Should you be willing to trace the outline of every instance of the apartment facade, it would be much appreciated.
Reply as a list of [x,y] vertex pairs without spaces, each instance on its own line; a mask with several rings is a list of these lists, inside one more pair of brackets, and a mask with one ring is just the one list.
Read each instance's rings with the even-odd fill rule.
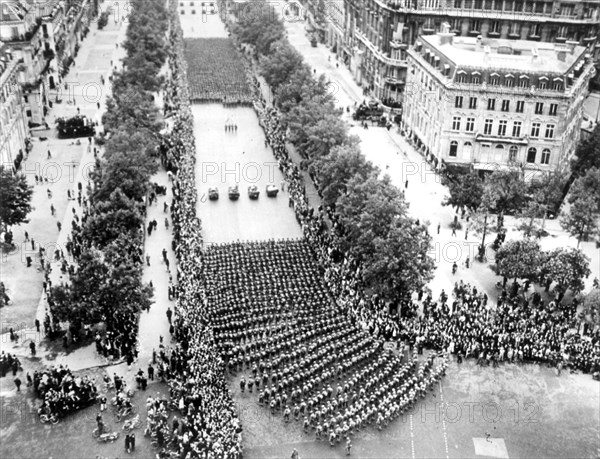
[[541,172],[567,169],[579,138],[583,111],[582,106],[588,91],[589,81],[595,74],[594,62],[589,49],[572,40],[562,44],[477,37],[456,37],[449,24],[441,33],[419,37],[407,52],[407,72],[402,127],[418,144],[431,162],[439,169],[449,164],[470,164],[476,169],[484,171],[517,167],[532,176]]
[[575,40],[580,46],[587,47],[594,58],[598,60],[596,45],[600,20],[600,0],[345,0],[344,43],[341,57],[350,68],[356,81],[370,90],[371,94],[389,106],[401,101],[406,79],[408,47],[413,46],[418,36],[433,34],[440,31],[442,23],[448,23],[453,34],[457,36],[490,38],[562,43]]
[[21,85],[19,79],[21,60],[6,46],[0,43],[0,158],[2,167],[13,168],[20,152],[22,156],[26,154],[27,125],[25,117]]
[[42,125],[51,104],[49,91],[58,88],[74,58],[80,42],[88,31],[90,22],[96,11],[97,1],[83,0],[15,0],[8,2],[2,2],[0,9],[0,40],[8,45],[22,62],[20,79],[23,89],[26,116],[29,123],[33,125]]

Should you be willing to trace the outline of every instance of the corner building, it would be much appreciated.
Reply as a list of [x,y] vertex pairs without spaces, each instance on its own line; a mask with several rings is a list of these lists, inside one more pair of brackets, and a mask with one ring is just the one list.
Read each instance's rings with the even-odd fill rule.
[[448,23],[454,36],[492,38],[499,39],[562,43],[575,40],[580,46],[587,47],[596,61],[599,57],[596,48],[597,37],[600,24],[600,0],[369,0],[345,0],[344,41],[341,57],[351,70],[356,81],[387,106],[396,106],[401,100],[406,78],[408,48],[414,44],[419,36],[435,34],[440,31],[443,23]]
[[403,128],[420,146],[421,150],[438,169],[451,164],[468,164],[483,172],[509,168],[521,168],[530,179],[538,173],[567,169],[579,138],[583,103],[588,91],[589,81],[595,74],[593,59],[588,49],[573,42],[558,44],[529,41],[460,37],[455,36],[448,25],[442,33],[419,37],[407,53],[408,69],[404,102]]

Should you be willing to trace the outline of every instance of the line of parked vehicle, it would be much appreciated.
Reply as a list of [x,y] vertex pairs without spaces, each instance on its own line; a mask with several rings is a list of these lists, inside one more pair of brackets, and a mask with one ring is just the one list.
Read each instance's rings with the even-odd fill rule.
[[[240,197],[239,185],[235,185],[228,188],[228,195],[229,199],[235,201]],[[248,194],[249,198],[255,200],[259,198],[260,192],[258,186],[254,185],[250,185],[248,188]],[[266,185],[266,193],[267,197],[277,197],[279,190],[279,188],[273,184]],[[209,187],[208,194],[209,200],[219,200],[219,191],[217,187]]]

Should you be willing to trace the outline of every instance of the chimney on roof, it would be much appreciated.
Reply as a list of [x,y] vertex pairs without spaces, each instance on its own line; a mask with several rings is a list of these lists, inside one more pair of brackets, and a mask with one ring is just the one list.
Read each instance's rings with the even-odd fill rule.
[[439,38],[439,44],[442,45],[448,44],[452,44],[453,42],[454,33],[450,33],[450,27],[449,23],[445,22],[441,24],[441,31],[437,34]]
[[576,41],[566,41],[566,44],[569,49],[570,53],[570,54],[574,54],[575,50],[575,48],[578,44],[578,42]]
[[556,55],[558,60],[565,63],[567,54],[568,49],[567,48],[559,47],[561,48],[556,48]]

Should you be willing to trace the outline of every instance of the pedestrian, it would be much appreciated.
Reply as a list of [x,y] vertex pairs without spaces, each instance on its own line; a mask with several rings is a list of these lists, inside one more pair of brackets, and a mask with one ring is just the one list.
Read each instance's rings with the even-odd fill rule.
[[67,190],[68,200],[69,200],[73,199],[71,197],[71,193],[70,189]]
[[130,436],[128,433],[125,437],[125,449],[127,453],[131,453],[130,444]]
[[168,209],[169,207],[166,201],[165,203],[164,201],[163,206],[163,212],[166,213],[168,212]]
[[170,267],[170,263],[168,259],[165,260],[165,261],[167,268],[167,272],[170,272],[169,265]]
[[147,266],[150,266],[150,256],[148,255],[146,255],[146,258]]
[[31,354],[34,358],[36,354],[36,346],[34,342],[32,340],[29,345],[31,353]]
[[49,189],[47,189],[47,195],[50,200],[52,197],[52,191]]
[[50,207],[51,213],[52,214],[50,215],[55,216],[55,209],[52,203]]
[[468,236],[468,229],[469,228],[465,229],[465,240],[467,240]]
[[26,242],[29,241],[29,236],[27,231],[25,231],[25,240]]
[[440,232],[441,224],[439,223],[438,222],[437,229],[437,233],[439,236]]
[[150,380],[154,380],[154,368],[151,363],[150,365],[149,363],[147,373],[148,373],[148,377]]
[[408,185],[408,178],[405,182],[405,189],[407,189]]
[[169,324],[173,323],[172,322],[172,311],[170,307],[169,306],[166,312],[166,315],[168,319]]
[[450,235],[455,236],[456,236],[456,225],[453,224],[452,227],[452,234]]
[[284,192],[285,190],[285,183],[286,183],[284,179],[281,183],[281,191]]
[[165,225],[165,227],[168,231],[169,227],[169,221],[167,217],[166,216],[164,221]]
[[48,149],[47,155],[47,159],[51,159],[52,157],[51,151],[49,150]]
[[58,222],[56,222],[59,233],[61,230],[62,225],[61,222],[56,221]]
[[101,395],[100,400],[100,409],[101,411],[105,411],[106,409],[107,398],[105,395]]
[[167,252],[165,248],[163,248],[162,253],[163,261],[167,262]]
[[291,459],[299,459],[299,454],[296,448],[294,448],[292,453],[291,455]]
[[[37,333],[40,333],[40,322],[36,317],[35,321],[35,325]],[[44,283],[45,285],[45,282]]]
[[20,389],[22,382],[17,376],[14,380],[15,385],[17,389],[17,392],[20,392]]
[[133,453],[135,450],[135,433],[131,433],[130,436],[130,448]]
[[465,265],[467,269],[469,268],[470,264],[470,260],[469,256],[467,256],[465,261]]
[[346,455],[350,457],[352,445],[351,442],[350,437],[346,437],[346,447],[345,445]]

